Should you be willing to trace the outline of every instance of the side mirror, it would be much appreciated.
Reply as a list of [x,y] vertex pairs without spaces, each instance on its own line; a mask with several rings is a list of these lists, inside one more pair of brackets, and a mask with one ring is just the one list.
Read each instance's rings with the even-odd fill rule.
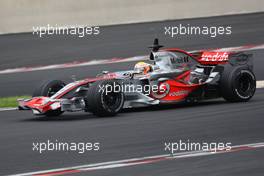
[[110,72],[108,71],[102,71],[102,74],[108,74]]
[[158,81],[161,82],[169,80],[169,78],[162,77],[164,78],[159,78]]

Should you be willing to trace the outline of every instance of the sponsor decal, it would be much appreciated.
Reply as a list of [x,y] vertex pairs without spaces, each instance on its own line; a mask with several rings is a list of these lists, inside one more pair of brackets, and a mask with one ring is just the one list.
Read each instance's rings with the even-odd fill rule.
[[182,90],[180,91],[172,92],[168,95],[171,96],[181,96],[186,95],[190,92],[186,90]]
[[228,61],[228,53],[226,52],[203,52],[202,57],[201,55],[200,61],[217,62],[223,62]]

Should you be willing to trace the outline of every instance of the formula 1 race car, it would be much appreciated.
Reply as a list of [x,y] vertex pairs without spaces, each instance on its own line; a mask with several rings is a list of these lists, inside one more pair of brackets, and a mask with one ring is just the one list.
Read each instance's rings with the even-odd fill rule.
[[176,48],[160,50],[161,46],[155,38],[149,58],[150,63],[140,62],[136,64],[134,70],[116,72],[112,73],[104,71],[96,76],[98,77],[76,81],[66,84],[60,80],[55,80],[47,81],[40,85],[35,91],[31,99],[19,99],[18,101],[20,110],[32,110],[34,114],[46,117],[59,115],[66,111],[74,112],[79,111],[91,112],[97,116],[115,116],[121,109],[172,103],[185,102],[197,102],[201,100],[223,97],[226,100],[232,102],[244,102],[250,100],[254,95],[256,88],[256,79],[253,70],[253,66],[252,55],[240,52],[227,52],[199,51],[192,54]]

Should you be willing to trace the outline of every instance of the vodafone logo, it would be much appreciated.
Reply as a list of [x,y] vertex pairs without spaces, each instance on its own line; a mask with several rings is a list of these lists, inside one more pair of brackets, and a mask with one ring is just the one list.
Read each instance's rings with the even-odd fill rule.
[[172,92],[168,95],[170,96],[181,96],[188,95],[189,91],[183,90],[182,91]]
[[154,92],[153,90],[152,95],[153,97],[159,99],[163,98],[169,93],[170,89],[170,85],[167,83],[161,83],[159,87],[159,91],[158,92]]
[[228,56],[229,56],[227,52],[203,52],[202,57],[201,55],[200,61],[216,62],[221,62],[228,61]]

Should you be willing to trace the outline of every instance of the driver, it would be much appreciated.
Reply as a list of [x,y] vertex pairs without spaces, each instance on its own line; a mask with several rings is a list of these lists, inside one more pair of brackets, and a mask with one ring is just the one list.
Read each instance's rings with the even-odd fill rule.
[[146,74],[153,71],[152,65],[144,62],[140,62],[136,63],[134,67],[134,71],[138,72],[139,73]]

